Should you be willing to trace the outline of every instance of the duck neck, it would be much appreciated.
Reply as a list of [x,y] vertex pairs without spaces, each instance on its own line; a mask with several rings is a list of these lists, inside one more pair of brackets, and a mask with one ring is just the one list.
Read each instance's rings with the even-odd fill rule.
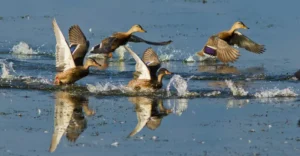
[[128,36],[132,34],[133,32],[134,34],[134,30],[133,29],[129,29],[125,34],[129,35]]
[[87,63],[84,64],[83,68],[86,70],[88,70],[90,66],[93,66],[87,62]]
[[233,25],[230,30],[227,31],[231,34],[236,30],[236,29],[237,28]]
[[159,74],[157,78],[158,85],[159,83],[161,85],[162,84],[162,80],[165,75],[163,74]]

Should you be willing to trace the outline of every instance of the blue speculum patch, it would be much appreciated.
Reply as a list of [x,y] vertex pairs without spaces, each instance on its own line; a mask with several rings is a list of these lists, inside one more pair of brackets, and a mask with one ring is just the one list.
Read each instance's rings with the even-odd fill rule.
[[78,45],[72,45],[70,48],[71,53],[73,53],[77,46]]
[[204,49],[204,53],[205,53],[212,56],[216,56],[217,54],[216,49],[213,48],[208,46],[205,46]]

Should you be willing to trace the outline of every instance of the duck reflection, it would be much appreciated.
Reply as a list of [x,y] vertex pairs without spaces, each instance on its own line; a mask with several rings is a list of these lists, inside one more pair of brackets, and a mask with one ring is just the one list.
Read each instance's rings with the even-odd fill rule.
[[154,99],[146,97],[130,97],[129,100],[131,102],[135,105],[135,109],[137,116],[138,123],[137,124],[133,131],[127,137],[131,137],[135,135],[142,130],[145,126],[150,129],[153,130],[157,129],[160,125],[162,121],[163,117],[167,116],[168,114],[172,113],[171,109],[166,109],[163,105],[163,100],[161,99]]
[[58,91],[55,96],[56,100],[55,101],[54,124],[54,132],[53,132],[51,144],[49,150],[50,152],[54,152],[56,149],[63,135],[66,134],[66,138],[71,142],[75,142],[81,133],[86,129],[87,125],[87,121],[84,115],[88,116],[92,116],[96,113],[88,107],[88,100],[86,97],[79,95],[75,95],[68,92],[62,91]]
[[240,74],[240,72],[236,67],[227,65],[216,65],[201,63],[198,68],[198,71],[203,72],[215,73],[222,74]]
[[203,62],[201,62],[198,67],[198,71],[203,72],[213,73],[220,74],[243,74],[248,75],[250,74],[255,75],[260,74],[264,74],[265,70],[263,66],[251,67],[245,69],[241,69],[241,70],[233,66],[224,64],[210,64]]

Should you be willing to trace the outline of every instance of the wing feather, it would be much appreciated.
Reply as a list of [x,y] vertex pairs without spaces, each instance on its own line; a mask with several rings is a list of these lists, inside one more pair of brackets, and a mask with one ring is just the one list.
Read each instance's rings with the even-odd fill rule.
[[217,56],[219,60],[225,63],[229,62],[233,62],[237,60],[239,56],[239,51],[236,49],[230,46],[228,43],[221,39],[216,36],[211,36],[213,37],[210,37],[207,43],[208,46],[215,47],[217,52]]
[[73,59],[71,53],[70,49],[59,27],[55,19],[53,19],[52,24],[54,32],[56,39],[56,67],[58,70],[59,72],[60,70],[64,71],[68,70],[68,69],[76,67]]
[[136,55],[136,53],[132,51],[129,47],[125,46],[124,46],[126,50],[130,53],[135,60],[136,62],[135,70],[140,73],[137,79],[140,79],[151,80],[150,72],[146,64],[142,61],[138,55]]
[[263,45],[261,45],[255,42],[246,36],[237,31],[235,31],[232,36],[230,40],[229,39],[229,44],[232,45],[236,45],[242,48],[244,48],[249,51],[252,52],[259,54],[263,53],[265,50],[265,46]]
[[89,40],[88,42],[84,34],[78,25],[74,25],[69,28],[69,35],[70,47],[76,46],[74,47],[76,47],[72,54],[73,58],[75,62],[76,66],[83,65],[83,61],[86,54],[88,50],[89,46]]

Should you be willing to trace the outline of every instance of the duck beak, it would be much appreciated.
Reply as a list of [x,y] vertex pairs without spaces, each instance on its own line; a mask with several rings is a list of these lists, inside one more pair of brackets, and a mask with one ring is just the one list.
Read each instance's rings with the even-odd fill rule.
[[245,26],[245,29],[251,29],[249,27]]
[[143,29],[143,32],[146,33],[147,33],[147,31]]
[[168,75],[171,75],[172,73],[168,71],[166,71],[167,76]]

